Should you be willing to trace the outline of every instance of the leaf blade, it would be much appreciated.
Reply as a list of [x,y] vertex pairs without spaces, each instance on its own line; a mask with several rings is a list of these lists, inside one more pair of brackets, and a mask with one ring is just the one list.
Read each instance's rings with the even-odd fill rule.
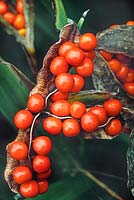
[[[16,111],[24,106],[24,101],[25,103],[28,95],[29,88],[28,90],[27,85],[32,85],[32,81],[31,84],[30,84],[30,80],[25,76],[24,77],[22,72],[21,72],[14,66],[8,63],[8,65],[5,61],[4,63],[0,62],[0,92],[2,97],[0,105],[0,111],[13,125],[12,119],[15,112],[18,112]],[[24,78],[27,82],[25,85],[24,80],[22,82],[22,78],[21,77],[20,79],[20,76]],[[9,94],[10,96],[10,97],[8,96]]]
[[60,30],[62,30],[60,29],[64,27],[63,26],[67,24],[67,19],[66,12],[64,6],[62,2],[62,0],[54,0],[55,6],[56,19],[55,24],[57,29]]
[[84,103],[88,106],[95,105],[102,103],[106,100],[110,98],[116,94],[114,93],[105,91],[89,90],[84,90],[82,91],[81,91],[77,93],[71,93],[69,96],[68,100],[72,103],[76,101],[79,101]]

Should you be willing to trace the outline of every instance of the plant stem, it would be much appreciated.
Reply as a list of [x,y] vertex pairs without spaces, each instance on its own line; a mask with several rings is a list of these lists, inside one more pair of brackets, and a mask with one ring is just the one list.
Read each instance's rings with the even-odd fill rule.
[[121,197],[111,189],[105,184],[95,177],[91,172],[81,168],[78,168],[79,171],[90,179],[94,182],[100,187],[103,189],[109,194],[113,197],[118,200],[126,200]]

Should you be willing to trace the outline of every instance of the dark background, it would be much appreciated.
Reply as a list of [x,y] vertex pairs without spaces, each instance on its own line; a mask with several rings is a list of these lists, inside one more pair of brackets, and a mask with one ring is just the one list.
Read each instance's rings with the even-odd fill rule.
[[[79,0],[75,1],[71,0],[63,0],[63,1],[68,18],[70,18],[77,22],[84,11],[90,8],[91,10],[88,14],[85,20],[81,33],[88,32],[92,32],[96,33],[108,27],[113,24],[122,24],[130,20],[134,20],[134,0]],[[83,162],[86,167],[90,166],[90,170],[104,172],[108,174],[112,174],[116,176],[122,177],[123,181],[117,181],[117,185],[113,186],[113,188],[122,188],[120,195],[126,200],[132,200],[134,199],[127,188],[127,180],[126,157],[126,153],[129,140],[129,135],[122,135],[117,138],[111,141],[84,141],[85,151],[90,157],[85,160],[83,156]],[[58,40],[58,36],[59,32],[56,30],[54,22],[55,22],[51,1],[39,0],[35,2],[35,40],[36,52],[38,64],[38,68],[41,67],[43,58],[48,49],[54,42]],[[16,41],[14,37],[7,35],[3,27],[0,24],[0,56],[4,59],[14,64],[26,74],[30,78],[34,81],[35,79],[32,75],[28,67],[27,61],[20,45]],[[15,138],[16,134],[16,131],[12,125],[0,114],[0,149],[1,155],[5,157],[6,153],[5,148],[8,142]],[[9,194],[9,199],[13,199],[13,194],[11,193],[3,179],[3,172],[5,165],[5,160],[0,165],[1,170],[0,183],[2,189],[0,197],[0,200],[5,200],[4,193]],[[81,196],[79,199],[83,200],[88,200],[89,195],[87,191],[87,199],[86,197],[86,193],[84,199]],[[107,183],[107,177],[103,176],[102,175],[101,180]],[[52,180],[52,182],[55,181],[55,176]],[[113,184],[108,183],[110,187]],[[103,199],[107,200],[107,198]],[[9,100],[10,102],[10,95]]]

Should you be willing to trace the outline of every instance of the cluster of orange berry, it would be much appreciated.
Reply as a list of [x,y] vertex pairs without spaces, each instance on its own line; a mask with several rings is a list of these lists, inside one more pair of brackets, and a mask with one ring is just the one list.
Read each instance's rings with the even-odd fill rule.
[[[50,64],[50,71],[55,77],[55,85],[57,89],[50,95],[51,103],[49,108],[50,112],[45,111],[49,116],[44,119],[42,124],[44,129],[48,134],[57,135],[62,132],[66,137],[71,137],[79,135],[82,130],[86,132],[92,132],[103,126],[107,134],[114,136],[120,134],[122,127],[122,123],[118,117],[122,109],[121,101],[115,98],[105,101],[103,105],[98,105],[87,109],[84,103],[77,101],[70,103],[68,99],[69,93],[71,92],[75,93],[80,91],[84,85],[84,78],[93,74],[94,66],[93,60],[95,55],[94,50],[97,44],[97,39],[91,32],[81,35],[78,43],[76,44],[70,41],[67,41],[61,44],[58,51],[58,56],[53,59]],[[47,179],[51,173],[51,163],[49,158],[47,155],[52,151],[52,144],[50,139],[46,136],[38,136],[33,139],[32,144],[32,150],[34,154],[31,159],[32,164],[31,169],[27,166],[17,166],[13,171],[13,178],[16,183],[20,185],[20,194],[27,198],[33,197],[39,194],[46,192],[48,188],[48,184]],[[41,94],[33,94],[28,98],[26,110],[21,110],[16,113],[14,117],[14,123],[17,128],[24,130],[31,126],[35,115],[43,111],[46,106],[46,102]],[[13,141],[9,146],[9,150],[10,156],[17,160],[22,160],[28,157],[30,149],[23,141]],[[75,74],[69,74],[69,68],[74,67],[76,72]]]
[[[134,96],[134,69],[128,65],[131,65],[131,59],[129,57],[125,56],[122,54],[112,54],[103,50],[100,51],[100,52],[103,57],[107,60],[110,67],[113,72],[118,80],[122,83],[124,88],[130,96]],[[134,21],[127,21],[125,24],[129,26],[134,26]],[[114,28],[120,26],[117,24],[113,24],[115,25],[111,25],[110,28]]]
[[[125,25],[130,26],[134,26],[134,21],[132,20],[128,20],[130,21],[125,22]],[[119,26],[119,24],[113,24],[108,28],[114,28]]]
[[[13,170],[13,178],[16,183],[20,185],[20,194],[27,198],[31,198],[36,196],[36,195],[45,193],[48,189],[48,183],[47,178],[50,176],[51,172],[51,163],[49,157],[47,156],[50,152],[52,149],[52,144],[50,139],[46,136],[37,136],[32,142],[32,147],[34,151],[36,154],[33,159],[32,162],[32,166],[22,165],[16,166]],[[27,144],[21,141],[15,141],[9,144],[9,152],[11,157],[17,160],[22,160],[27,159],[28,153],[28,148]]]
[[[80,134],[81,130],[85,131],[86,132],[91,132],[96,131],[99,127],[104,126],[105,130],[108,135],[113,136],[120,134],[122,129],[122,124],[118,116],[120,113],[122,109],[122,105],[119,99],[110,99],[106,101],[105,101],[103,105],[98,105],[93,107],[87,108],[86,108],[85,104],[82,103],[78,101],[74,102],[71,104],[66,100],[60,100],[56,101],[51,105],[50,109],[52,114],[59,117],[63,116],[68,118],[63,120],[59,118],[52,116],[48,117],[43,120],[43,126],[44,130],[48,132],[49,134],[56,135],[60,134],[62,132],[65,136],[70,137],[76,136]],[[111,119],[107,125],[106,123],[111,116]]]
[[25,25],[24,10],[24,7],[23,0],[17,0],[16,3],[16,13],[11,12],[8,5],[3,1],[0,1],[0,15],[2,15],[8,22],[10,24],[16,29],[17,29],[20,35],[25,36],[26,32]]
[[103,50],[100,51],[100,52],[102,56],[106,59],[109,65],[109,66],[114,74],[115,74],[116,78],[120,81],[124,88],[130,96],[134,96],[134,69],[129,66],[130,63],[131,65],[131,59],[129,57],[125,56],[122,54],[112,54]]
[[[17,166],[13,170],[13,178],[15,182],[16,183],[20,185],[20,194],[25,197],[27,198],[31,198],[44,193],[48,190],[48,183],[47,178],[50,176],[51,172],[51,162],[48,156],[52,149],[52,143],[49,137],[45,136],[37,136],[39,137],[35,137],[32,141],[32,151],[33,157],[32,155],[31,160],[32,166],[22,165]],[[29,98],[27,104],[28,110],[21,110],[15,115],[14,120],[15,125],[20,129],[25,129],[31,126],[33,120],[33,116],[34,114],[39,112],[43,109],[44,105],[44,98],[39,94],[35,94],[30,97]],[[20,161],[27,159],[31,151],[26,143],[21,141],[16,140],[9,144],[9,152],[10,156],[16,160],[22,160]]]

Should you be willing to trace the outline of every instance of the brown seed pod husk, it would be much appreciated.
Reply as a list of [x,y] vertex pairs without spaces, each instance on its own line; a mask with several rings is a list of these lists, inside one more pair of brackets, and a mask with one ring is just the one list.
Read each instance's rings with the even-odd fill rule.
[[[69,41],[74,41],[76,42],[79,36],[79,32],[77,28],[76,24],[72,23],[73,24],[69,24],[64,27],[63,28],[60,33],[59,40],[58,42],[51,46],[43,60],[43,65],[37,75],[37,83],[33,89],[31,90],[30,95],[32,94],[39,93],[45,98],[48,94],[50,92],[54,89],[55,85],[54,84],[54,78],[52,74],[51,74],[49,70],[49,66],[53,58],[57,56],[58,54],[58,49],[61,44],[66,41],[71,40]],[[9,144],[8,144],[6,149],[7,151],[7,163],[4,175],[5,175],[5,179],[9,186],[12,191],[16,193],[19,193],[19,185],[15,183],[15,182],[13,179],[13,172],[14,168],[20,165],[24,165],[29,166],[32,170],[31,161],[28,157],[27,159],[18,161],[12,158],[11,157],[9,153]],[[25,130],[20,130],[19,129],[18,134],[15,140],[18,141],[22,141],[26,143],[29,147],[30,140],[32,140],[32,138],[30,138],[30,128],[29,128]]]
[[[5,179],[7,182],[10,188],[13,192],[18,193],[19,191],[19,185],[15,183],[15,181],[13,179],[13,171],[17,166],[22,165],[29,166],[31,169],[30,161],[29,159],[21,160],[19,161],[12,158],[11,157],[9,153],[9,145],[11,144],[8,144],[6,149],[7,151],[7,163],[5,171]],[[18,134],[15,140],[16,141],[20,141],[25,142],[28,146],[29,142],[29,133],[30,129],[26,129],[28,130],[19,130]]]
[[125,55],[131,58],[134,58],[134,26],[120,25],[114,28],[109,28],[97,34],[98,44],[97,50],[103,50],[107,51],[111,53],[116,53],[114,54],[120,53]]

